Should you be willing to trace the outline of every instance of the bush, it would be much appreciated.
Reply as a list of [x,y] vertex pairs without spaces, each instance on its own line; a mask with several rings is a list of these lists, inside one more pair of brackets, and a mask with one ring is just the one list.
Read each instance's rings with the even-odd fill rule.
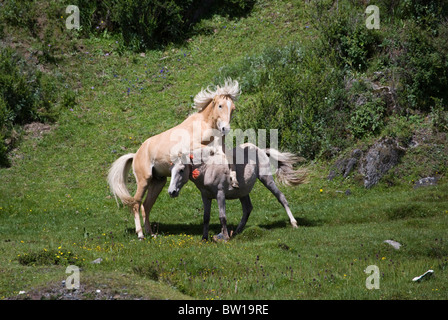
[[220,70],[220,78],[232,77],[240,80],[242,89],[246,94],[251,93],[252,97],[247,103],[238,105],[240,112],[244,117],[235,117],[236,125],[245,130],[250,128],[271,130],[277,128],[279,135],[279,148],[297,152],[308,159],[312,159],[318,155],[325,149],[341,142],[340,138],[346,128],[345,122],[345,95],[343,91],[343,73],[331,67],[330,59],[317,56],[312,48],[297,43],[293,43],[283,48],[268,48],[261,55],[248,56],[239,61]]
[[403,18],[405,17],[409,19],[410,18],[423,28],[429,31],[435,31],[442,20],[445,15],[446,17],[448,10],[448,3],[444,0],[405,0],[401,2],[398,12],[399,16]]
[[321,35],[319,39],[322,43],[321,48],[326,52],[336,53],[337,61],[342,65],[358,71],[362,71],[366,69],[368,65],[368,59],[372,57],[380,40],[379,32],[373,29],[367,29],[365,25],[365,18],[362,10],[358,10],[358,14],[354,14],[352,9],[329,12],[325,15],[320,17],[320,22],[316,26],[319,30]]
[[0,21],[4,21],[10,25],[15,26],[28,28],[32,33],[35,29],[36,21],[33,14],[33,1],[25,0],[9,0],[7,1],[3,1],[0,5],[1,8],[0,13]]
[[377,134],[383,125],[383,118],[385,107],[384,101],[380,98],[375,98],[371,95],[367,95],[367,101],[357,105],[352,113],[348,127],[351,131],[355,138],[359,139],[364,137],[373,135]]
[[[178,39],[183,36],[185,28],[183,16],[183,7],[175,1],[144,0],[142,1],[118,1],[113,19],[120,27],[123,38],[126,45],[134,49],[141,50],[150,47],[158,43],[165,43],[171,40]],[[184,6],[191,2],[186,0]]]
[[183,40],[198,21],[213,14],[219,14],[237,16],[243,15],[250,11],[254,4],[255,0],[226,0],[222,1],[212,0],[115,0],[109,1],[93,0],[73,0],[70,4],[77,5],[80,9],[81,24],[84,35],[105,31],[119,33],[127,47],[135,51],[141,51],[169,43]]
[[[4,166],[7,165],[7,151],[13,147],[12,143],[6,146],[5,139],[10,137],[12,131],[14,126],[21,125],[35,121],[48,122],[56,120],[59,110],[58,105],[64,106],[65,102],[74,103],[74,97],[69,89],[62,88],[57,80],[52,76],[38,71],[14,50],[8,47],[0,49],[0,161],[0,165]],[[61,92],[62,99],[57,95]],[[15,139],[8,139],[12,141]]]
[[31,85],[33,81],[28,82],[27,76],[19,68],[24,67],[24,63],[16,53],[11,49],[7,48],[0,51],[0,94],[6,106],[6,110],[3,114],[4,118],[2,123],[25,123],[30,119],[35,119],[36,115],[36,109],[34,103],[33,91]]
[[53,104],[57,88],[55,81],[41,72],[34,69],[12,49],[5,48],[0,51],[0,95],[4,102],[6,107],[3,113],[3,120],[0,121],[3,125],[22,124],[37,120],[42,121],[52,120],[54,116]]
[[[434,104],[434,98],[448,100],[448,48],[446,43],[440,42],[438,38],[434,38],[413,24],[409,23],[404,37],[401,41],[402,49],[402,54],[398,56],[397,63],[399,74],[403,85],[403,89],[400,95],[403,104],[407,104],[413,109],[428,112]],[[441,31],[447,32],[441,28],[448,29],[448,23],[440,25]]]
[[445,103],[445,106],[443,100],[444,99],[435,99],[435,104],[431,109],[430,118],[433,129],[437,131],[448,132],[448,108]]
[[79,258],[76,254],[69,251],[64,253],[64,252],[55,249],[51,250],[44,249],[37,251],[19,254],[17,260],[22,265],[29,266],[52,265],[69,265],[76,264],[77,266],[81,266],[84,264],[82,259]]

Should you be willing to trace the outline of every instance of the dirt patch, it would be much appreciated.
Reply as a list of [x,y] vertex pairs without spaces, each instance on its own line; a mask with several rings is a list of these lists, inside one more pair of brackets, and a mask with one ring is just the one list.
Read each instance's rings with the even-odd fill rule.
[[79,289],[67,289],[64,281],[61,282],[50,284],[44,288],[33,288],[29,291],[21,292],[16,296],[7,298],[7,300],[144,300],[147,298],[132,295],[127,293],[125,289],[124,289],[119,292],[115,289],[110,288],[105,284],[95,287],[89,284],[81,284]]
[[41,138],[44,135],[50,132],[53,128],[53,127],[48,124],[38,122],[34,122],[29,124],[25,124],[23,128],[25,132],[27,137],[37,138]]

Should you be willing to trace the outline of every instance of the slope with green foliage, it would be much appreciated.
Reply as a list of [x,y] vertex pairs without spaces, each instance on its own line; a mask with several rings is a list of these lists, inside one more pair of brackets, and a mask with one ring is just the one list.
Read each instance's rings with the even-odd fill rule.
[[[21,1],[1,1],[9,18],[0,23],[2,42],[26,57],[31,52],[30,66],[41,70],[48,79],[64,79],[70,103],[51,103],[51,110],[58,110],[50,133],[43,135],[24,135],[20,144],[9,153],[10,167],[0,169],[0,299],[34,297],[64,298],[64,294],[53,290],[68,276],[64,270],[69,263],[82,267],[81,276],[85,299],[104,298],[96,295],[96,289],[109,292],[111,297],[226,299],[446,299],[448,252],[446,233],[448,210],[446,171],[446,91],[436,89],[437,85],[445,86],[443,35],[447,25],[430,22],[439,18],[437,7],[430,7],[425,18],[405,0],[404,7],[396,7],[395,2],[381,1],[382,29],[371,34],[362,28],[363,7],[347,1],[301,2],[257,1],[251,10],[238,18],[226,14],[207,16],[192,26],[185,41],[175,41],[144,52],[135,52],[123,42],[119,31],[92,28],[79,31],[65,29],[65,1],[23,3],[39,8],[37,17],[19,11]],[[307,156],[310,170],[309,184],[294,188],[281,187],[300,226],[297,230],[289,228],[284,210],[261,184],[257,184],[251,196],[254,208],[245,231],[228,243],[201,242],[202,205],[199,193],[192,184],[186,184],[179,198],[172,199],[163,190],[151,214],[151,221],[158,237],[137,241],[133,220],[126,209],[117,207],[105,180],[110,164],[122,154],[135,151],[145,139],[179,123],[192,111],[192,98],[202,87],[219,82],[225,76],[235,77],[242,83],[243,93],[237,105],[234,127],[281,129],[280,147]],[[355,173],[345,178],[327,179],[330,164],[339,156],[355,147],[364,148],[383,135],[393,136],[406,142],[415,135],[428,143],[409,149],[393,173],[372,189],[364,189]],[[380,290],[366,290],[366,267],[376,264],[380,271]],[[396,89],[397,109],[372,90],[372,83]],[[228,224],[234,229],[241,217],[241,207],[237,201],[227,201]],[[407,50],[412,34],[426,35],[433,49]],[[423,174],[439,174],[438,186],[414,189],[414,182]],[[435,270],[435,277],[416,284],[411,279],[429,269]],[[212,207],[211,234],[220,232],[215,202]],[[384,242],[388,239],[398,240],[403,246],[397,251]],[[130,175],[130,190],[136,187]],[[99,258],[103,260],[98,264],[90,263]]]

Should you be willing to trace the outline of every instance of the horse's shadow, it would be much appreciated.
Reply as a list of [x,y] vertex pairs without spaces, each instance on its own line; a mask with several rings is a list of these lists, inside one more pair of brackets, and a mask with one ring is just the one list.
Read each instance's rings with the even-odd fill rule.
[[[156,234],[179,235],[183,234],[198,235],[203,235],[203,223],[192,224],[170,223],[156,222],[152,222],[151,225],[152,231]],[[264,224],[257,225],[261,228],[268,230],[272,230],[289,227],[289,222],[285,220],[279,220]],[[312,220],[305,218],[296,218],[299,228],[304,227],[314,227],[319,226],[323,224],[320,220]],[[209,226],[209,231],[219,233],[221,229],[221,224],[217,223],[211,223]],[[229,231],[236,230],[237,224],[228,224],[227,226]],[[135,228],[127,228],[125,233],[131,234],[135,234]],[[251,224],[247,224],[243,230],[243,234],[244,230],[251,226]]]

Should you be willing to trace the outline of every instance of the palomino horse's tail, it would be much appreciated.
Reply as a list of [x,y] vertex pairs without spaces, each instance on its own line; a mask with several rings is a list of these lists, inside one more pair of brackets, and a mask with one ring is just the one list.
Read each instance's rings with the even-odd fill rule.
[[277,161],[277,167],[276,171],[277,179],[282,184],[290,186],[295,186],[306,182],[307,174],[307,169],[304,168],[294,169],[293,166],[296,163],[303,161],[303,159],[291,153],[287,152],[279,152],[278,150],[272,149],[263,149],[264,152],[271,158]]
[[135,155],[134,153],[129,153],[118,158],[112,165],[109,171],[107,180],[110,187],[112,193],[113,193],[118,205],[117,197],[121,200],[124,205],[130,205],[134,203],[134,198],[130,194],[126,186],[126,184],[128,173],[132,165],[132,162]]

